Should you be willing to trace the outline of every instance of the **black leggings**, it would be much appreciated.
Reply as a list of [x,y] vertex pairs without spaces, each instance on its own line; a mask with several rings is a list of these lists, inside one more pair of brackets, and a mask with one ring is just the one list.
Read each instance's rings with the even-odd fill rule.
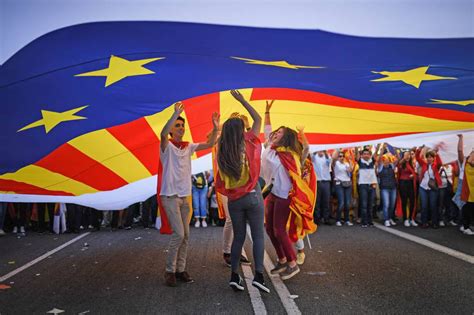
[[412,219],[414,209],[415,199],[415,194],[413,180],[400,180],[399,183],[399,190],[401,199],[403,215],[403,220],[407,220],[406,208],[408,199],[409,199],[409,214],[407,218]]
[[473,220],[474,216],[474,202],[468,202],[463,206],[462,211],[462,216],[464,229],[468,229]]

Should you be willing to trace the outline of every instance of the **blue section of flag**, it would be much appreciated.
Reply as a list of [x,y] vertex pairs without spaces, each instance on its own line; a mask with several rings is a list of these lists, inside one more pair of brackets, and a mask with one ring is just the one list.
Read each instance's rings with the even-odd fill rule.
[[[427,104],[431,99],[452,100],[474,99],[474,39],[392,39],[352,37],[315,30],[292,30],[253,28],[165,22],[105,22],[78,25],[58,30],[40,37],[18,52],[0,68],[1,129],[0,174],[11,172],[38,160],[62,144],[85,133],[120,124],[161,111],[175,101],[209,93],[238,88],[271,87],[282,87],[314,91],[361,101],[422,106],[428,108],[446,108],[473,113],[474,106]],[[143,65],[155,74],[128,77],[105,88],[105,77],[74,77],[78,74],[107,68],[111,54],[130,60],[160,57],[166,58]],[[418,89],[401,82],[370,82],[383,76],[371,71],[403,71],[429,65],[428,74],[457,78],[457,80],[424,81]],[[21,128],[41,118],[41,110],[61,112],[85,105],[90,105],[76,114],[88,119],[60,123],[46,135],[43,126],[17,132]],[[321,69],[294,69],[247,64],[230,56],[269,61],[286,60],[289,64],[325,67]]]

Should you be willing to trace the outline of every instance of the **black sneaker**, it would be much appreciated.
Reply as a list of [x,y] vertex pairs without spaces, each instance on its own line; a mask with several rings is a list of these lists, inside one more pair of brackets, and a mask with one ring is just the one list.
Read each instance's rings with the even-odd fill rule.
[[223,258],[225,262],[225,264],[229,267],[231,267],[231,255],[229,253],[225,253],[223,254]]
[[245,256],[241,255],[240,260],[240,264],[243,265],[251,265],[251,263]]
[[282,272],[286,269],[287,265],[287,263],[281,263],[278,261],[274,268],[269,272],[272,274],[278,274]]
[[270,293],[270,289],[265,285],[263,273],[257,272],[256,271],[255,275],[252,285],[257,288],[261,291],[268,293]]
[[231,279],[229,283],[230,287],[235,291],[244,291],[243,281],[239,274],[232,272],[231,275]]
[[186,271],[182,271],[184,272],[176,272],[175,274],[176,280],[186,283],[192,283],[194,282],[194,278],[193,280]]

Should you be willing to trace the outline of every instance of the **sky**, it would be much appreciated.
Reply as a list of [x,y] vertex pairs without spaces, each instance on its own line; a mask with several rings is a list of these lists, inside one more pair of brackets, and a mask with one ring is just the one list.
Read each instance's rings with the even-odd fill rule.
[[299,0],[288,1],[276,0],[267,1],[259,0],[213,0],[127,0],[0,0],[0,64],[2,64],[16,52],[34,39],[51,31],[64,27],[82,23],[100,21],[144,20],[157,21],[179,21],[263,27],[318,29],[352,35],[379,37],[439,38],[464,37],[474,37],[474,0],[322,0],[303,1]]

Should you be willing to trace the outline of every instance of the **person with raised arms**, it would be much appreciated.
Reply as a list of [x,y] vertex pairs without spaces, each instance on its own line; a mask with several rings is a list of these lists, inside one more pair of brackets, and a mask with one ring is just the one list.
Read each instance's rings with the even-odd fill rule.
[[213,113],[212,117],[213,129],[211,135],[206,143],[194,143],[184,142],[183,139],[185,132],[185,120],[180,115],[184,110],[184,105],[180,102],[174,103],[174,112],[164,127],[161,132],[160,154],[160,158],[162,165],[160,199],[172,231],[166,262],[165,283],[169,286],[177,286],[177,280],[187,283],[190,283],[194,281],[185,270],[189,235],[190,209],[188,198],[191,194],[191,156],[196,151],[207,149],[213,146],[217,136],[217,132],[219,124],[219,113]]

